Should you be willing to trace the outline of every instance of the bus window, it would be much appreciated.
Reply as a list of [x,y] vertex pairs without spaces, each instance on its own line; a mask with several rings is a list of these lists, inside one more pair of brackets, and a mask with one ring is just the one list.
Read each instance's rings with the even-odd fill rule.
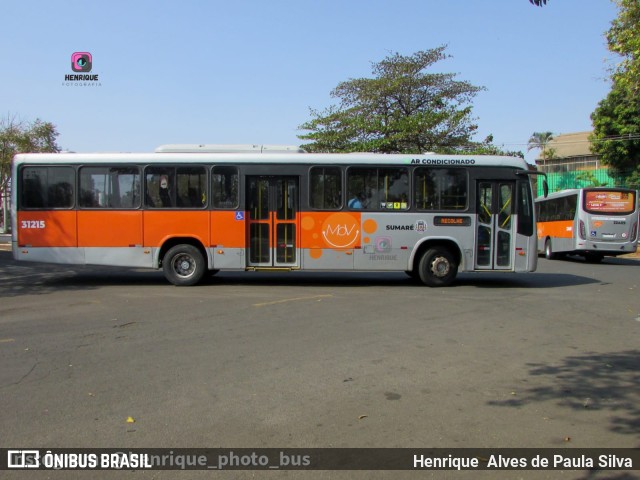
[[206,204],[206,171],[204,167],[169,167],[151,166],[145,170],[145,190],[146,194],[145,201],[146,206],[154,208],[203,208]]
[[522,235],[528,236],[532,236],[534,232],[533,211],[531,200],[531,193],[530,184],[527,182],[519,182],[520,198],[518,204],[518,215],[517,232]]
[[203,208],[206,204],[206,171],[204,167],[178,167],[176,170],[176,206],[183,208]]
[[81,167],[79,171],[80,182],[79,187],[79,206],[85,208],[138,208],[140,204],[140,173],[138,167]]
[[147,207],[158,208],[169,208],[175,206],[175,187],[174,168],[160,167],[148,167],[145,172],[145,203]]
[[353,167],[348,170],[348,199],[354,199],[358,198],[358,202],[351,203],[351,208],[371,210],[408,210],[409,186],[409,176],[408,169],[393,167],[388,168],[360,167]]
[[467,210],[467,194],[468,188],[467,171],[462,169],[444,168],[419,168],[415,170],[415,202],[418,209],[423,210]]
[[499,206],[498,221],[498,225],[502,228],[507,230],[511,228],[512,208],[513,206],[512,199],[512,190],[511,186],[507,184],[502,184],[504,185],[500,185],[499,196],[500,205]]
[[214,166],[212,170],[212,187],[211,191],[213,208],[228,209],[234,209],[238,207],[239,190],[238,189],[239,181],[238,168],[229,166]]
[[312,167],[310,173],[310,197],[309,201],[312,208],[322,210],[335,210],[341,208],[342,204],[342,170],[338,167]]
[[21,207],[28,209],[46,209],[71,208],[73,204],[75,176],[73,168],[56,166],[48,167],[35,166],[33,167],[25,167],[22,171],[22,190]]
[[578,199],[578,195],[574,195],[566,197],[566,203],[564,207],[566,214],[563,218],[563,220],[573,220],[575,217],[577,207]]

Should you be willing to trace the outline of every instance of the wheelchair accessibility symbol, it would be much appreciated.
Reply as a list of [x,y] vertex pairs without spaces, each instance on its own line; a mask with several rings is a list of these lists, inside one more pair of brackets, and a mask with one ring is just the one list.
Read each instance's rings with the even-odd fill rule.
[[235,214],[235,220],[243,220],[245,219],[243,211],[237,211]]

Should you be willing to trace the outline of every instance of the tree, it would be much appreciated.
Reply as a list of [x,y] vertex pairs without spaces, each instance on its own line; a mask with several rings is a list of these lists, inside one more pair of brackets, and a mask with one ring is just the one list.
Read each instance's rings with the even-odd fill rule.
[[472,155],[502,155],[523,158],[524,160],[524,153],[521,151],[510,151],[504,150],[493,143],[493,135],[491,134],[485,138],[484,142],[474,143],[468,146],[464,153]]
[[614,0],[620,9],[618,15],[607,34],[608,48],[622,56],[622,61],[611,73],[612,87],[607,97],[600,102],[591,116],[594,130],[590,138],[592,152],[600,156],[603,163],[615,170],[633,170],[640,171],[640,2],[636,0]]
[[330,95],[340,102],[321,112],[311,109],[312,119],[298,128],[311,132],[297,137],[311,142],[301,146],[309,152],[343,152],[364,151],[386,153],[419,153],[427,151],[447,152],[471,144],[470,137],[478,129],[471,115],[472,108],[470,102],[476,94],[485,88],[472,85],[468,82],[456,80],[456,73],[426,73],[427,69],[437,62],[449,57],[445,53],[445,45],[406,56],[395,53],[372,65],[373,78],[358,78],[339,83]]
[[529,0],[531,4],[542,7],[540,6],[546,5],[547,1],[548,0]]
[[528,141],[528,146],[527,151],[534,149],[541,149],[541,154],[540,154],[543,159],[550,159],[554,158],[555,154],[555,149],[547,148],[549,143],[554,137],[552,132],[546,131],[548,132],[534,132],[531,136]]
[[618,16],[612,21],[612,25],[606,35],[609,50],[618,54],[622,57],[622,61],[615,69],[613,73],[613,81],[626,88],[633,95],[640,93],[640,2],[636,0],[614,0],[620,10]]
[[575,176],[576,182],[581,182],[583,187],[603,187],[608,185],[608,182],[599,180],[593,171],[583,171]]
[[[56,152],[61,151],[56,142],[58,134],[56,127],[51,123],[42,121],[38,119],[31,123],[20,121],[14,116],[9,115],[4,119],[0,119],[0,194],[3,198],[3,206],[6,211],[6,202],[4,198],[8,189],[11,173],[11,164],[14,154],[28,152]],[[4,222],[0,222],[4,228]]]
[[618,83],[614,83],[613,87],[605,99],[601,101],[591,116],[595,132],[589,137],[592,143],[591,150],[600,156],[603,163],[615,170],[627,170],[636,168],[640,163],[640,101],[629,95],[626,87]]

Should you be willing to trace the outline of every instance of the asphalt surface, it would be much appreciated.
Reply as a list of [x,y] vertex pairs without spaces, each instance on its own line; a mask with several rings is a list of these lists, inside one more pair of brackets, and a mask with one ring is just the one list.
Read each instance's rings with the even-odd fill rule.
[[[167,447],[251,447],[450,447],[615,448],[640,447],[640,260],[628,258],[608,259],[596,266],[577,259],[540,262],[538,272],[530,274],[463,274],[452,287],[431,289],[418,285],[402,273],[222,273],[198,287],[180,288],[166,284],[161,272],[16,263],[9,252],[0,251],[0,436],[4,447]],[[629,473],[588,471],[518,472],[303,472],[291,471],[181,472],[0,472],[0,478],[504,478],[631,479]]]

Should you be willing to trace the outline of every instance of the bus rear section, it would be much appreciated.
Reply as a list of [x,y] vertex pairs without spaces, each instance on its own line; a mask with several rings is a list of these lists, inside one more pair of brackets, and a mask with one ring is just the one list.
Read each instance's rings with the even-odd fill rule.
[[587,188],[567,190],[550,195],[547,199],[537,200],[538,218],[538,251],[545,254],[548,259],[554,259],[566,254],[575,254],[584,256],[587,261],[600,262],[604,256],[615,256],[632,253],[637,250],[638,234],[638,205],[637,192],[631,189],[611,188]]

